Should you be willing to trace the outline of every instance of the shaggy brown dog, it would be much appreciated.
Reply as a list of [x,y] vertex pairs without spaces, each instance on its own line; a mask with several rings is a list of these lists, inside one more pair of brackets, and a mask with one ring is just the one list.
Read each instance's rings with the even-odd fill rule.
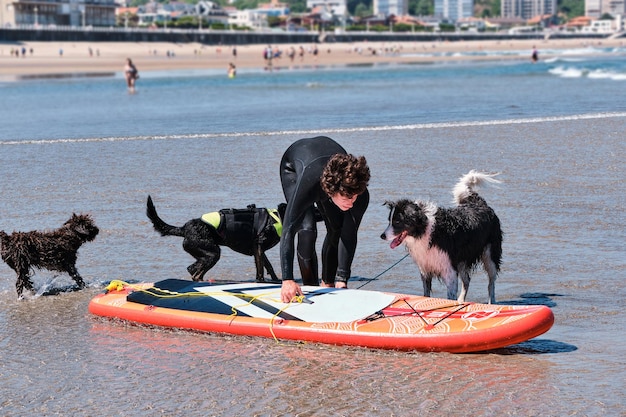
[[30,279],[33,273],[33,268],[44,269],[68,273],[81,290],[86,285],[76,269],[77,251],[83,243],[93,240],[100,231],[90,216],[83,214],[78,215],[74,214],[61,228],[49,231],[15,232],[8,236],[4,231],[0,231],[0,241],[1,245],[0,254],[2,258],[17,274],[16,290],[20,299],[24,290],[33,291],[33,286]]

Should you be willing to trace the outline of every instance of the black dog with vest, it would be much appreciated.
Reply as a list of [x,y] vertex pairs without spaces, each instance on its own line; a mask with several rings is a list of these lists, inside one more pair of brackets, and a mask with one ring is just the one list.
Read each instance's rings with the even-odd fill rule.
[[250,256],[254,256],[256,268],[256,282],[265,282],[264,271],[268,272],[272,281],[279,281],[271,264],[266,256],[265,252],[279,243],[282,230],[282,219],[287,205],[283,203],[276,209],[258,208],[253,204],[244,209],[223,209],[217,212],[206,214],[199,218],[190,220],[181,227],[172,226],[164,222],[158,215],[152,199],[148,195],[147,204],[147,215],[151,220],[156,231],[163,236],[176,236],[183,237],[183,249],[197,260],[187,267],[193,281],[202,281],[205,274],[220,260],[221,250],[220,246],[226,246],[236,252]]

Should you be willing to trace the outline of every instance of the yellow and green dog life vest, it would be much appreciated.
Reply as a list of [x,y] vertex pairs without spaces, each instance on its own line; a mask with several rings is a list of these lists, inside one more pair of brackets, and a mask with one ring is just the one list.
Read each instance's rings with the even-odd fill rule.
[[[223,217],[222,215],[223,211],[218,211],[214,212],[207,213],[201,216],[202,221],[212,226],[217,230],[219,230]],[[278,213],[278,209],[265,209],[270,216],[274,219],[273,227],[274,227],[278,236],[282,236],[282,223]]]

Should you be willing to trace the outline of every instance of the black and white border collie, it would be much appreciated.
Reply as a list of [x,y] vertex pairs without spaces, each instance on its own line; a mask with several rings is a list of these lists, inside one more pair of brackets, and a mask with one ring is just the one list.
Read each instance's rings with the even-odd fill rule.
[[457,299],[458,277],[461,277],[462,289],[457,301],[464,303],[470,281],[470,274],[481,261],[489,278],[488,288],[490,303],[495,303],[495,282],[500,268],[502,252],[501,248],[503,235],[498,217],[484,199],[476,193],[475,188],[484,183],[501,183],[492,177],[498,174],[488,174],[472,170],[460,179],[453,190],[454,200],[458,207],[451,208],[437,207],[434,203],[419,201],[413,202],[406,199],[384,203],[390,208],[389,225],[381,236],[383,240],[391,241],[390,248],[395,248],[404,242],[420,271],[424,289],[424,296],[431,296],[432,277],[439,277],[446,285],[448,299]]

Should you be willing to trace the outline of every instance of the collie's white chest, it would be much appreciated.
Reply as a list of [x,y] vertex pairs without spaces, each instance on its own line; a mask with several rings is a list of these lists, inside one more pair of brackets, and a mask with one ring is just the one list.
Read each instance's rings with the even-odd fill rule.
[[435,275],[446,275],[451,268],[449,256],[443,251],[436,247],[429,246],[429,237],[425,236],[423,238],[419,239],[408,237],[405,242],[411,256],[415,262],[419,267],[421,272],[426,275],[430,274]]

